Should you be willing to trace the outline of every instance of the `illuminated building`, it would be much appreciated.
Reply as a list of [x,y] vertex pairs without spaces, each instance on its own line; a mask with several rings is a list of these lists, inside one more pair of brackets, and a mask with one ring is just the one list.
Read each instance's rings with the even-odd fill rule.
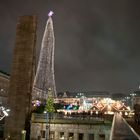
[[[53,140],[65,139],[72,140],[91,140],[93,139],[98,140],[102,139],[105,140],[109,140],[113,116],[115,112],[117,112],[125,117],[126,116],[128,116],[131,111],[129,107],[127,107],[121,102],[113,100],[110,98],[100,98],[100,100],[97,98],[88,98],[84,97],[78,98],[69,98],[64,94],[63,98],[54,99],[56,104],[61,104],[62,109],[57,109],[57,113],[55,114],[54,115],[49,124],[49,137]],[[48,125],[45,120],[47,120],[46,118],[46,114],[42,115],[42,117],[39,116],[39,114],[32,114],[31,138],[34,138],[32,139],[40,138],[44,140],[45,140],[46,136],[46,133],[48,129]]]

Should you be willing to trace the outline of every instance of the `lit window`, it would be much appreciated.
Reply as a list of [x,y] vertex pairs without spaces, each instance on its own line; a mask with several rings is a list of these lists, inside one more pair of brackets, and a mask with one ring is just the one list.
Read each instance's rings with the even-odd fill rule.
[[69,133],[68,140],[74,140],[74,133]]
[[64,132],[60,132],[59,140],[60,139],[64,139]]
[[55,135],[54,131],[50,131],[50,140],[54,140],[55,139]]

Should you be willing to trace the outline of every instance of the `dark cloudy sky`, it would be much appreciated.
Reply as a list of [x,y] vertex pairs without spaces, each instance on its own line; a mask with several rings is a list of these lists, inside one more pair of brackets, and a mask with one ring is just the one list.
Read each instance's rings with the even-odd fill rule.
[[10,73],[10,69],[12,60],[12,53],[14,45],[16,28],[16,24],[18,16],[34,14],[38,15],[37,45],[39,51],[43,34],[43,33],[47,18],[47,14],[49,10],[53,10],[56,13],[53,17],[56,42],[55,57],[55,70],[57,90],[60,91],[66,90],[75,91],[81,91],[85,90],[92,91],[108,91],[112,93],[119,92],[129,93],[134,90],[138,89],[140,82],[140,0],[0,0],[0,70]]

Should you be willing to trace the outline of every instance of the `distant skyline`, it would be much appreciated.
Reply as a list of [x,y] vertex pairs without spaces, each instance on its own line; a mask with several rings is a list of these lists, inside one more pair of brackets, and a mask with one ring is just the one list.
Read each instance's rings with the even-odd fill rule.
[[38,16],[37,45],[37,56],[39,53],[43,34],[48,16],[48,13],[51,9],[54,13],[53,17],[55,40],[55,74],[57,91],[107,91],[111,93],[128,93],[139,89],[140,81],[140,41],[139,37],[140,31],[140,1],[136,0],[113,0],[85,0],[41,0],[37,1],[29,0],[11,0],[13,1],[5,0],[1,0],[0,3],[0,52],[0,70],[10,73],[16,31],[17,18],[20,16],[34,14]]

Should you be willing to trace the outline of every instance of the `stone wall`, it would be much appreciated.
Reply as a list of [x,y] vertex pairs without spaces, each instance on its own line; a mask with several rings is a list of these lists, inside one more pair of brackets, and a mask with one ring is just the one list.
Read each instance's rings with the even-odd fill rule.
[[[111,126],[103,125],[84,125],[76,124],[50,124],[49,129],[48,126],[47,128],[45,123],[32,123],[31,130],[31,140],[46,140],[47,133],[46,132],[48,128],[49,130],[52,135],[49,137],[54,137],[50,140],[62,140],[60,139],[69,140],[79,140],[78,137],[79,133],[83,134],[83,140],[89,140],[89,134],[93,134],[94,138],[94,140],[100,140],[100,135],[104,135],[104,140],[109,140],[110,130],[111,130]],[[70,132],[72,134],[73,132],[73,138],[70,139],[70,135],[69,137]],[[61,132],[64,132],[64,136],[63,137],[61,136],[60,135]],[[43,132],[44,130],[45,137],[43,136],[41,132]]]

